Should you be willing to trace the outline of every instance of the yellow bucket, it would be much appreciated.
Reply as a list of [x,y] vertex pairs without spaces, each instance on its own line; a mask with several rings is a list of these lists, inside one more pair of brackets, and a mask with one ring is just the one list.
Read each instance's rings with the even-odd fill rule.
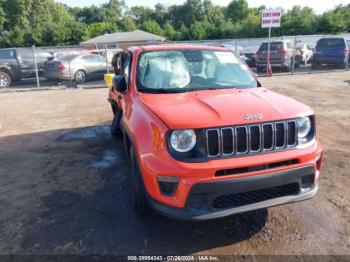
[[113,83],[114,74],[105,74],[104,77],[104,81],[105,85],[107,88],[111,88]]

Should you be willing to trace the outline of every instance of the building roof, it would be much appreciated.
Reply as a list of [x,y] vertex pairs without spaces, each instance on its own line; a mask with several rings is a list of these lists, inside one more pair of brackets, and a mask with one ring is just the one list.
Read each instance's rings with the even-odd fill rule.
[[118,32],[110,34],[105,34],[91,39],[81,43],[81,44],[85,45],[104,44],[109,44],[131,42],[161,42],[165,40],[166,38],[153,34],[140,30],[134,30],[136,31],[128,32]]

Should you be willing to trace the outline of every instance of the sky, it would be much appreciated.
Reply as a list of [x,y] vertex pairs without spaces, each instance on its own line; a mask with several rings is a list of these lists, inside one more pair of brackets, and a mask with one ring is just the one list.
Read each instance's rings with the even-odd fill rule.
[[[291,9],[291,7],[295,5],[306,6],[313,8],[317,14],[321,14],[325,11],[332,9],[336,6],[340,4],[347,5],[345,4],[350,4],[350,0],[327,0],[329,1],[321,0],[283,0],[285,1],[277,0],[248,0],[249,6],[252,7],[258,7],[264,5],[269,8],[280,7],[284,9]],[[125,0],[126,5],[129,7],[137,5],[142,5],[152,7],[159,2],[170,5],[175,4],[181,4],[186,0]],[[93,4],[99,5],[108,1],[109,0],[58,0],[58,1],[66,4],[73,7],[80,7],[89,6]],[[225,6],[232,0],[212,0],[212,2],[219,5]]]

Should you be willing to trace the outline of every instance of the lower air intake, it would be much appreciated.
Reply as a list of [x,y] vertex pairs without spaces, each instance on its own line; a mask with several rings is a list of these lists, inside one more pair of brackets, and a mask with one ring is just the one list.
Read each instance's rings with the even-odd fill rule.
[[240,193],[225,195],[216,198],[213,203],[213,207],[217,209],[232,208],[243,206],[260,202],[276,198],[287,196],[298,194],[299,190],[299,183],[292,183],[290,184],[284,185],[255,191]]

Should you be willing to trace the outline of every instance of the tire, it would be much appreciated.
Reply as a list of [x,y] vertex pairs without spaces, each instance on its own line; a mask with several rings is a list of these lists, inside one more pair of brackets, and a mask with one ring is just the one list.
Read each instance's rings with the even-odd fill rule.
[[0,89],[3,88],[8,88],[11,84],[11,78],[9,74],[3,71],[0,71]]
[[121,137],[123,133],[121,128],[122,110],[121,111],[118,107],[116,110],[113,110],[114,116],[111,126],[111,134],[116,137]]
[[147,214],[150,210],[149,204],[147,200],[147,193],[144,184],[141,172],[140,171],[138,162],[136,154],[134,150],[133,146],[130,146],[130,157],[132,168],[131,182],[132,192],[132,196],[134,208],[137,213],[141,215],[143,215]]
[[81,70],[78,70],[75,74],[74,79],[77,84],[81,84],[86,82],[87,75],[86,75],[85,71]]

